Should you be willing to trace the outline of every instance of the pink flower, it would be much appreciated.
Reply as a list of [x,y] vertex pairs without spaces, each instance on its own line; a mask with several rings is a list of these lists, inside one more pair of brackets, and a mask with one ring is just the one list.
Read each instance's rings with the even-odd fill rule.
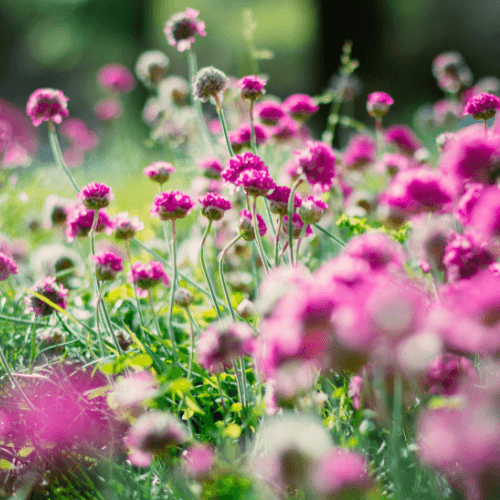
[[48,89],[39,89],[32,93],[29,98],[27,103],[26,112],[31,119],[35,127],[39,126],[44,121],[52,121],[55,123],[60,124],[63,117],[69,116],[67,108],[67,102],[69,99],[59,90],[47,88]]
[[156,286],[161,283],[162,283],[169,287],[170,282],[168,277],[165,272],[162,263],[151,260],[146,264],[139,262],[135,262],[132,266],[132,270],[129,274],[129,281],[136,284],[138,288],[145,291]]
[[195,35],[206,36],[205,27],[205,23],[197,19],[200,12],[190,8],[187,8],[184,12],[180,12],[171,17],[167,22],[164,29],[164,32],[170,45],[176,47],[179,52],[182,52],[190,49],[195,40]]
[[234,323],[230,321],[222,321],[212,324],[202,332],[197,341],[196,346],[197,357],[200,365],[213,373],[218,373],[231,366],[232,361],[239,356],[247,356],[253,353],[254,349],[254,342],[252,330],[249,326],[244,323]]
[[272,189],[276,188],[276,185],[267,170],[244,170],[238,177],[234,183],[238,186],[242,186],[246,193],[251,196],[262,196]]
[[309,224],[314,224],[320,221],[323,216],[330,206],[320,198],[312,195],[310,195],[306,200],[302,202],[299,209],[299,213],[300,217],[304,223]]
[[403,153],[409,155],[413,155],[422,145],[410,128],[404,125],[393,125],[384,129],[384,140],[387,144],[394,145]]
[[[252,215],[250,211],[246,209],[240,212],[240,218],[238,224],[239,233],[245,241],[251,241],[255,239],[255,235],[253,223]],[[267,227],[262,217],[258,214],[256,214],[257,220],[257,226],[259,233],[261,237],[265,235],[267,231]]]
[[199,166],[202,170],[204,176],[210,179],[221,179],[221,174],[224,169],[224,167],[220,159],[216,157],[206,157],[198,163]]
[[462,224],[463,226],[467,226],[470,222],[470,218],[473,210],[481,196],[485,188],[484,184],[478,183],[471,183],[468,187],[464,194],[462,195],[457,204],[455,212],[455,216],[456,220]]
[[[304,223],[298,213],[294,213],[292,217],[292,239],[298,239],[304,226]],[[282,230],[284,235],[288,236],[289,224],[288,225],[289,218],[287,214],[283,218]],[[308,223],[304,235],[306,237],[312,234],[312,230]]]
[[295,152],[296,158],[299,165],[309,184],[323,191],[327,191],[331,188],[335,174],[335,166],[336,158],[332,149],[329,145],[319,141],[308,141],[306,149]]
[[145,168],[143,172],[145,176],[149,177],[152,181],[160,184],[161,185],[169,180],[171,174],[176,172],[176,170],[171,163],[161,161],[157,161]]
[[[244,147],[250,147],[251,141],[251,127],[249,123],[244,123],[239,126],[235,131],[229,132],[229,136],[230,142],[234,150],[240,151]],[[257,124],[254,124],[255,137],[256,145],[260,145],[266,142],[270,135],[267,129],[261,125]]]
[[225,212],[231,208],[231,203],[226,199],[217,193],[208,192],[204,197],[199,198],[199,202],[202,206],[201,213],[210,220],[215,221],[220,220],[223,216]]
[[426,377],[425,381],[425,385],[428,389],[429,394],[448,395],[453,395],[457,393],[464,378],[470,378],[475,380],[477,378],[473,363],[468,358],[451,353],[444,353],[436,358],[428,365]]
[[472,97],[470,99],[467,103],[464,110],[464,115],[472,114],[475,119],[482,120],[486,120],[493,117],[498,109],[500,108],[500,98],[493,94],[483,92]]
[[[270,211],[283,216],[287,214],[288,206],[288,200],[290,195],[291,189],[285,186],[276,186],[270,194],[269,192],[266,196],[270,203],[269,202]],[[294,201],[294,210],[302,205],[302,200],[299,195],[295,192]]]
[[121,116],[123,112],[123,108],[121,103],[116,99],[112,98],[108,98],[98,102],[94,109],[94,113],[97,118],[102,121],[109,121],[117,119]]
[[374,162],[376,157],[376,141],[370,135],[362,134],[357,134],[350,140],[347,147],[342,156],[342,163],[349,169],[359,169],[364,167],[368,164]]
[[0,251],[0,281],[6,280],[10,275],[17,274],[18,270],[15,261]]
[[482,242],[487,243],[498,242],[500,235],[500,189],[496,186],[485,188],[474,205],[470,218],[470,224],[469,229],[473,233],[475,238]]
[[132,72],[125,66],[118,64],[109,64],[100,69],[97,75],[97,82],[103,90],[113,93],[124,93],[129,92],[135,88],[136,82]]
[[209,477],[211,471],[215,463],[215,453],[211,446],[201,443],[197,443],[182,452],[183,466],[184,473],[191,478],[199,480]]
[[188,195],[178,191],[168,191],[159,194],[155,197],[151,206],[150,213],[152,217],[158,217],[162,220],[172,220],[186,217],[195,204]]
[[237,86],[241,91],[241,97],[253,101],[264,94],[265,94],[264,85],[266,84],[266,80],[255,75],[246,76],[237,81]]
[[258,119],[264,124],[270,126],[277,125],[280,120],[285,117],[285,113],[282,108],[282,104],[272,101],[263,101],[255,106],[255,113]]
[[123,258],[112,252],[102,252],[91,256],[92,260],[96,263],[96,274],[98,279],[102,281],[113,281],[116,277],[118,273],[123,269],[122,260],[123,262]]
[[268,168],[260,158],[252,153],[247,152],[242,155],[237,155],[234,157],[229,159],[227,168],[221,174],[222,178],[227,182],[235,183],[241,173],[247,170],[263,170],[268,171]]
[[91,132],[83,121],[77,118],[70,118],[62,123],[59,130],[62,136],[66,137],[77,147],[83,151],[93,150],[97,145],[99,141],[99,137],[93,132]]
[[107,207],[114,196],[111,192],[111,188],[104,184],[94,182],[85,186],[77,195],[83,202],[86,208],[90,210],[98,210]]
[[113,221],[113,227],[114,233],[116,238],[120,240],[127,240],[135,236],[136,233],[144,228],[144,224],[136,217],[129,218],[128,212],[124,212],[116,215]]
[[277,143],[284,143],[298,137],[300,131],[296,121],[287,115],[280,119],[276,125],[271,128],[272,136]]
[[295,94],[290,96],[283,102],[282,107],[283,111],[287,112],[294,118],[300,121],[304,121],[314,114],[319,110],[318,106],[310,96],[306,94]]
[[368,95],[367,104],[367,110],[370,115],[374,117],[381,117],[388,113],[390,106],[395,102],[389,94],[382,92],[375,92]]
[[[31,290],[41,295],[55,304],[64,309],[67,307],[66,298],[70,292],[61,285],[57,285],[54,277],[48,276],[36,282]],[[48,304],[37,297],[33,295],[25,296],[26,312],[28,313],[32,312],[37,316],[49,316],[54,311],[53,307]]]
[[[94,220],[94,210],[90,210],[83,206],[80,206],[75,208],[68,214],[66,222],[66,228],[65,232],[68,244],[76,237],[84,237],[88,236]],[[98,215],[98,220],[96,230],[97,234],[103,231],[110,235],[113,227],[112,221],[106,210],[100,209]]]
[[124,377],[113,386],[112,396],[118,405],[123,408],[132,408],[139,407],[142,401],[146,399],[154,398],[157,394],[158,384],[151,372],[147,371],[141,371]]

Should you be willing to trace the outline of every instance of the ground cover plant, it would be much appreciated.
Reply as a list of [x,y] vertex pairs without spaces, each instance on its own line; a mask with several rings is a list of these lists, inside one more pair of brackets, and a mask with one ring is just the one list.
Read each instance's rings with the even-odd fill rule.
[[[500,497],[500,265],[500,188],[500,121],[492,121],[500,104],[500,80],[490,77],[474,82],[464,60],[456,51],[437,55],[431,67],[444,98],[420,110],[413,126],[398,124],[384,127],[384,118],[397,103],[384,91],[370,92],[365,101],[371,125],[344,113],[344,103],[360,95],[351,41],[342,47],[336,84],[319,96],[292,94],[282,101],[266,93],[267,76],[255,74],[236,79],[209,65],[199,68],[194,49],[210,32],[199,12],[189,8],[166,21],[165,33],[170,49],[185,53],[190,81],[171,75],[168,54],[156,50],[143,53],[133,71],[117,63],[104,65],[96,80],[107,96],[95,106],[95,115],[109,127],[101,137],[71,113],[71,98],[61,89],[34,89],[24,110],[0,101],[0,165],[1,185],[0,288],[0,497],[17,499],[424,499],[488,500]],[[129,189],[118,191],[117,172],[78,169],[102,141],[112,144],[102,155],[119,155],[126,146],[111,128],[124,111],[124,95],[136,89],[136,78],[152,92],[141,117],[152,129],[144,147],[165,157],[136,166]],[[37,129],[48,135],[55,165],[36,168]],[[312,137],[307,121],[322,106],[330,106],[328,121],[321,137]],[[257,74],[261,54],[252,44],[252,18],[247,37]],[[338,142],[339,129],[348,134],[347,144]]]

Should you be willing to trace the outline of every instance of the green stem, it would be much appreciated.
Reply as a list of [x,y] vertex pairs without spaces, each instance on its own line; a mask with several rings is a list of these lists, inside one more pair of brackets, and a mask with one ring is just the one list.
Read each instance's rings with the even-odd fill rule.
[[66,165],[63,158],[56,132],[55,127],[52,121],[49,121],[48,124],[49,135],[49,139],[54,157],[57,163],[64,171],[76,192],[79,193],[80,189],[77,184],[73,176]]
[[[132,279],[132,282],[131,287],[132,287],[139,315],[140,320],[140,324],[143,328],[144,327],[144,323],[142,311],[140,303],[140,300],[134,283]],[[131,272],[132,274],[132,262],[130,246],[129,240],[126,240],[126,245],[127,255],[129,262]]]
[[332,145],[335,135],[336,125],[338,121],[338,118],[341,105],[343,101],[346,86],[347,82],[347,76],[343,75],[341,80],[339,83],[338,89],[335,95],[335,98],[331,105],[330,112],[328,117],[326,129],[322,135],[322,141]]
[[184,308],[186,309],[185,310],[189,320],[190,328],[190,352],[188,366],[187,380],[189,381],[191,380],[193,360],[194,356],[195,345],[194,340],[194,326],[193,324],[194,322],[188,306]]
[[228,130],[226,121],[224,113],[219,96],[215,93],[214,98],[216,102],[216,108],[223,130],[230,158],[234,156],[234,152],[231,145],[228,134]]
[[317,224],[313,224],[314,227],[332,239],[338,244],[342,247],[345,247],[346,245],[347,244],[338,237],[326,230]]
[[204,276],[209,288],[213,303],[217,313],[218,318],[222,320],[222,314],[219,307],[216,296],[214,288],[207,270],[204,258],[204,248],[206,240],[212,225],[213,220],[209,220],[207,227],[202,238],[200,250],[200,259]]
[[278,224],[278,228],[275,239],[275,266],[278,267],[280,263],[279,252],[279,243],[280,233],[283,221],[283,215],[280,215]]
[[162,338],[161,330],[160,329],[158,320],[154,307],[154,305],[151,290],[152,289],[148,289],[148,297],[153,316],[157,333],[158,337]]
[[31,343],[30,354],[29,369],[31,372],[31,369],[33,365],[35,354],[35,348],[36,328],[36,315],[34,315],[34,317],[32,329]]
[[382,124],[382,118],[377,116],[376,118],[375,116],[376,133],[378,149],[378,159],[382,159],[384,151],[383,129]]
[[99,339],[100,340],[101,356],[103,358],[105,357],[105,353],[104,344],[99,324],[99,309],[100,303],[102,296],[102,291],[99,291],[96,307],[95,313],[96,315],[96,327]]
[[123,355],[123,351],[119,343],[115,333],[107,308],[104,298],[105,281],[104,283],[103,281],[101,291],[102,295],[101,300],[101,306],[104,318],[107,325],[108,329],[110,335],[113,339],[118,352]]
[[240,357],[239,360],[240,367],[242,379],[243,399],[243,407],[246,407],[248,403],[248,396],[247,389],[248,381],[246,376],[245,365],[243,358],[244,357]]
[[254,229],[255,236],[255,240],[263,267],[267,276],[269,274],[269,270],[267,265],[267,261],[262,244],[261,237],[258,227],[256,208],[257,197],[254,195],[252,206],[252,218]]
[[391,440],[391,454],[393,462],[392,464],[394,477],[394,483],[396,491],[396,497],[401,499],[401,493],[402,493],[399,468],[400,464],[399,456],[400,450],[399,451],[400,434],[402,427],[402,413],[403,395],[402,378],[400,373],[396,373],[394,381],[393,412],[393,424]]
[[250,115],[251,135],[251,143],[252,151],[254,155],[257,155],[257,150],[255,133],[254,120],[253,115],[253,111],[254,99],[250,100]]
[[225,401],[224,393],[223,392],[221,383],[220,374],[217,374],[216,376],[217,384],[221,401],[221,405],[224,410],[227,410],[227,405]]
[[234,310],[232,306],[230,298],[225,279],[223,265],[225,256],[230,247],[234,245],[241,237],[241,235],[238,235],[230,241],[224,248],[220,253],[218,257],[219,265],[219,274],[221,281],[224,293],[229,309],[231,316],[233,321],[236,321],[236,315]]
[[295,192],[298,187],[303,181],[303,180],[300,176],[294,183],[291,188],[288,201],[287,214],[288,212],[288,244],[290,252],[290,263],[293,267],[294,264],[293,255],[293,216],[295,205]]
[[168,322],[168,330],[170,338],[172,344],[172,348],[174,359],[175,364],[179,365],[177,354],[175,338],[174,330],[172,324],[173,316],[174,298],[177,279],[177,268],[176,245],[176,234],[175,219],[172,219],[172,267],[174,275],[171,286],[170,295],[170,300]]
[[94,211],[94,216],[92,226],[89,235],[91,243],[91,255],[95,255],[95,234],[98,222],[98,218],[99,210],[97,209],[95,210]]

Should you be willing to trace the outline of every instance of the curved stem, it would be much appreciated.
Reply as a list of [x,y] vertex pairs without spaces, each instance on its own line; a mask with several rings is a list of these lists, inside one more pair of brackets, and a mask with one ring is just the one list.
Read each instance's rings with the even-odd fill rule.
[[188,306],[184,308],[186,309],[185,310],[189,320],[190,328],[190,339],[191,343],[190,348],[190,352],[188,366],[187,380],[189,381],[191,380],[193,360],[195,347],[194,338],[194,330],[193,319]]
[[100,343],[101,355],[104,359],[105,354],[104,343],[101,332],[99,322],[99,308],[100,302],[102,298],[102,291],[99,291],[97,301],[95,313],[96,315],[96,328],[98,335]]
[[218,318],[222,320],[222,314],[219,307],[216,296],[214,288],[207,270],[204,258],[204,248],[207,237],[212,225],[212,221],[210,219],[202,238],[200,250],[200,259],[204,276],[209,288],[213,303],[217,313]]
[[238,235],[230,241],[224,248],[221,252],[218,257],[219,265],[219,274],[221,281],[226,301],[233,321],[236,321],[236,315],[234,310],[232,306],[230,298],[225,279],[223,265],[224,258],[226,254],[230,247],[234,245],[241,237],[241,235]]
[[[140,300],[135,286],[133,280],[132,281],[131,287],[132,287],[135,298],[138,311],[140,320],[140,324],[143,328],[144,327],[144,323],[142,311],[140,303]],[[129,262],[130,268],[132,274],[132,262],[130,246],[129,240],[126,240],[126,245],[127,255]]]
[[251,143],[252,151],[254,155],[257,155],[257,150],[255,133],[254,120],[253,115],[253,111],[254,99],[250,100],[250,112],[249,110],[250,115],[251,135]]
[[332,239],[338,244],[342,247],[346,247],[346,243],[338,237],[326,230],[317,224],[313,224],[314,227]]
[[297,242],[295,258],[297,263],[299,259],[299,252],[302,240],[304,236],[307,226],[305,223],[301,229]]
[[216,102],[216,108],[221,124],[224,134],[228,151],[230,157],[234,157],[234,152],[231,145],[228,134],[228,130],[226,121],[224,113],[221,102],[219,96],[215,93],[214,98]]
[[252,218],[254,229],[255,236],[255,240],[258,250],[261,261],[266,274],[269,274],[269,270],[267,266],[267,261],[262,244],[260,233],[258,229],[258,224],[256,210],[256,203],[258,197],[254,196],[252,206]]
[[170,295],[170,301],[168,321],[168,330],[172,346],[173,355],[175,364],[177,365],[179,364],[178,360],[175,340],[175,336],[172,323],[173,317],[173,311],[175,290],[177,281],[177,272],[176,249],[176,234],[175,219],[172,219],[172,267],[174,275],[171,286]]
[[303,181],[303,180],[300,176],[292,186],[290,191],[287,210],[288,216],[288,246],[290,250],[290,263],[293,267],[294,264],[293,255],[293,217],[295,196],[295,192],[298,187]]
[[91,254],[95,256],[95,234],[98,222],[98,218],[99,210],[97,209],[95,210],[94,211],[94,216],[93,221],[89,235],[91,243]]
[[278,228],[276,233],[275,244],[275,266],[278,267],[280,263],[279,248],[279,243],[280,233],[283,221],[283,215],[280,215],[278,224]]
[[148,297],[153,316],[157,333],[157,335],[161,338],[162,338],[161,331],[159,325],[158,319],[155,311],[154,306],[151,290],[152,289],[148,289]]

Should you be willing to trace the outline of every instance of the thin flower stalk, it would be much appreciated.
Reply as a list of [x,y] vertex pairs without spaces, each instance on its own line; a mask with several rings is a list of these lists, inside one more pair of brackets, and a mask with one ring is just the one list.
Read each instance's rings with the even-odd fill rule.
[[326,230],[322,227],[317,224],[313,224],[314,227],[332,239],[339,245],[343,248],[344,246],[345,248],[346,244],[342,239]]
[[176,243],[176,230],[175,219],[172,219],[172,236],[171,240],[172,244],[172,259],[173,279],[171,285],[170,294],[168,322],[168,330],[170,338],[172,345],[172,350],[174,358],[174,362],[177,366],[179,364],[178,359],[176,347],[175,336],[172,322],[173,320],[173,316],[174,298],[177,281],[177,266]]
[[294,208],[295,192],[298,187],[303,181],[303,180],[300,176],[294,183],[291,188],[290,191],[287,210],[288,216],[288,246],[290,250],[290,263],[293,267],[294,264],[293,251],[293,216]]
[[208,235],[212,225],[213,221],[209,219],[208,224],[203,235],[200,248],[200,259],[204,276],[209,288],[213,303],[217,313],[219,319],[222,319],[222,314],[219,307],[215,291],[209,275],[207,270],[205,261],[204,256],[204,248],[206,241]]
[[228,134],[228,129],[227,124],[221,102],[219,96],[215,93],[214,98],[216,104],[216,108],[218,115],[224,134],[228,151],[230,157],[234,157],[234,152],[231,145]]
[[281,228],[283,223],[283,217],[284,216],[280,215],[278,224],[278,228],[275,237],[275,266],[278,267],[280,263],[280,262],[279,241]]
[[236,315],[233,306],[232,306],[225,278],[223,265],[224,263],[224,258],[227,252],[242,236],[238,235],[230,241],[223,249],[220,253],[218,257],[219,267],[219,274],[225,297],[231,316],[232,320],[236,322]]
[[250,100],[250,112],[249,110],[250,115],[251,135],[251,143],[252,151],[254,155],[257,155],[256,141],[255,132],[254,120],[253,111],[254,100]]
[[148,298],[149,302],[152,312],[155,324],[156,332],[157,330],[157,335],[161,338],[162,336],[157,316],[155,311],[154,306],[151,289],[148,289]]
[[[131,284],[131,285],[134,295],[136,302],[137,308],[139,315],[140,320],[140,324],[143,328],[144,324],[142,310],[139,297],[137,293],[136,287],[134,283]],[[129,262],[131,273],[132,271],[132,262],[130,246],[129,240],[126,240],[126,245],[127,257]]]
[[254,228],[256,246],[257,246],[260,258],[262,262],[263,267],[265,271],[266,275],[270,273],[269,272],[267,261],[267,258],[264,251],[258,225],[256,207],[257,197],[253,197],[252,210],[252,220]]

